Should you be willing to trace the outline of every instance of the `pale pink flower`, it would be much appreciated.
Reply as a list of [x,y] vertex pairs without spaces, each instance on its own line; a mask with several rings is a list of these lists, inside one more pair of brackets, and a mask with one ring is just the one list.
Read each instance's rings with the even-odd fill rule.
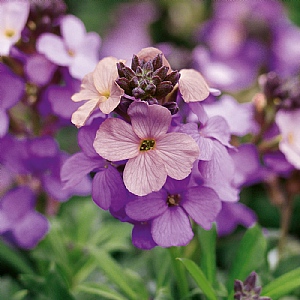
[[167,133],[171,122],[171,115],[168,109],[158,105],[149,105],[144,102],[133,102],[128,109],[128,114],[131,118],[131,125],[120,119],[114,118],[110,118],[104,121],[97,132],[94,144],[95,151],[104,158],[111,161],[118,161],[128,159],[124,170],[123,177],[124,183],[127,189],[134,194],[141,196],[160,190],[166,181],[167,176],[179,180],[186,178],[190,174],[194,161],[199,157],[199,149],[195,141],[189,136],[183,133],[173,132]]
[[29,13],[30,5],[29,1],[23,1],[0,1],[0,55],[8,55],[11,47],[13,45],[19,40],[21,36],[21,32],[25,25],[28,18]]
[[86,74],[94,69],[99,59],[99,49],[101,40],[98,34],[94,32],[87,33],[83,22],[78,18],[72,15],[66,15],[61,20],[60,26],[62,37],[56,35],[51,33],[45,33],[41,35],[37,41],[37,50],[48,58],[52,62],[60,66],[67,66],[72,76],[78,79],[82,79]]
[[76,93],[72,96],[72,100],[76,102],[84,100],[88,100],[78,110],[73,113],[71,121],[78,127],[83,126],[93,111],[98,107],[104,114],[108,114],[116,108],[120,102],[120,98],[124,92],[115,82],[118,76],[116,63],[120,61],[112,57],[106,57],[99,62],[93,72],[87,74],[83,79],[80,92]]
[[[205,80],[202,76],[201,73],[193,69],[183,69],[179,71],[180,77],[178,83],[179,90],[181,94],[184,101],[187,102],[194,102],[201,101],[207,98],[211,91],[208,85]],[[163,53],[159,49],[152,47],[144,48],[136,55],[140,58],[139,59],[147,61],[153,59],[157,55]],[[163,65],[169,67],[168,74],[172,71],[171,67],[164,55],[162,57],[163,61]]]
[[287,111],[281,110],[277,112],[276,117],[276,122],[279,128],[282,138],[279,144],[279,149],[283,152],[287,159],[295,168],[300,169],[300,129],[299,131],[300,125],[300,109],[292,111]]

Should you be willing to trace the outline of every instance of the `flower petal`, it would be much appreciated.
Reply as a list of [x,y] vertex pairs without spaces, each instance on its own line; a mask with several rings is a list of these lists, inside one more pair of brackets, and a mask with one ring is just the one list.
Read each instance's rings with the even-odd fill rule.
[[105,161],[99,157],[100,158],[92,158],[88,157],[83,153],[80,152],[73,155],[66,160],[63,165],[61,169],[60,175],[61,179],[64,183],[64,189],[74,187],[80,183],[85,176],[95,169],[99,168],[104,167]]
[[[62,18],[61,23],[60,30],[61,28],[61,33],[65,42],[69,49],[75,52],[80,45],[83,41],[86,34],[86,30],[84,25],[82,21],[78,18],[73,15],[67,15]],[[76,32],[76,34],[73,33]]]
[[117,67],[117,63],[121,61],[116,58],[112,57],[106,57],[101,60],[98,63],[93,73],[93,78],[94,84],[99,93],[107,95],[107,93],[111,94],[110,93],[112,87],[115,83],[115,81],[118,77]]
[[129,160],[126,164],[123,175],[123,179],[125,185],[129,191],[136,195],[143,196],[152,192],[157,191],[161,189],[165,182],[167,177],[167,173],[164,167],[163,161],[156,155],[155,151],[150,150],[145,153],[140,152],[138,156]]
[[147,61],[151,60],[157,56],[158,54],[162,54],[163,65],[168,67],[169,69],[168,73],[172,71],[171,67],[168,61],[163,54],[162,51],[156,48],[152,47],[146,47],[148,48],[143,48],[137,55],[140,60],[144,60]]
[[223,145],[232,147],[231,146],[229,142],[231,137],[230,130],[228,124],[224,118],[220,116],[214,116],[210,118],[209,118],[207,122],[202,130],[203,134],[207,137],[211,137],[216,139],[220,141]]
[[71,64],[72,60],[71,56],[68,54],[63,40],[62,39],[62,38],[51,33],[44,33],[38,38],[36,47],[37,47],[38,52],[43,54],[51,61],[60,66],[68,66]]
[[186,177],[190,174],[194,161],[198,158],[199,154],[199,149],[196,143],[193,138],[183,133],[171,132],[173,133],[169,133],[157,140],[156,145],[156,149],[157,155],[163,160],[168,176],[178,180],[184,179]]
[[161,215],[152,221],[152,231],[151,229],[153,239],[159,246],[164,247],[179,246],[183,246],[189,243],[193,237],[193,233],[190,222],[188,217],[181,207],[172,207],[167,210]]
[[182,95],[184,101],[187,102],[194,102],[201,101],[205,99],[209,96],[209,88],[207,84],[202,76],[198,71],[191,69],[183,69],[179,72],[181,75],[178,83],[180,92]]
[[20,222],[17,225],[13,230],[14,236],[18,245],[23,248],[28,249],[34,248],[37,244],[45,235],[49,229],[49,224],[47,218],[41,214],[34,211],[29,214],[27,214],[25,218]]
[[151,234],[151,223],[147,222],[142,222],[140,223],[136,223],[133,228],[132,233],[132,242],[134,246],[139,248],[142,249],[149,250],[156,246],[157,245],[154,241]]
[[138,197],[137,199],[130,202],[126,205],[126,212],[129,217],[135,220],[140,221],[145,221],[150,220],[165,212],[168,208],[167,201],[166,203],[167,195],[166,191],[162,190],[161,191],[152,193],[143,197]]
[[170,111],[166,108],[159,105],[149,105],[144,102],[133,102],[129,107],[127,112],[131,118],[131,121],[134,132],[142,139],[149,138],[157,138],[162,135],[166,133],[170,125],[171,121],[171,115]]
[[93,111],[97,108],[98,102],[98,100],[90,100],[86,102],[81,106],[72,114],[71,122],[78,127],[80,127],[84,125]]
[[184,199],[181,204],[192,219],[206,230],[210,229],[212,224],[216,219],[217,216],[221,209],[221,201],[215,191],[209,188],[199,186],[197,187],[193,187],[188,189],[184,194]]
[[94,145],[96,152],[104,158],[111,161],[117,161],[126,159],[134,157],[139,154],[139,148],[140,140],[135,134],[132,129],[131,125],[122,120],[115,118],[111,118],[104,121],[100,126],[96,134]]
[[110,165],[106,166],[108,167],[96,173],[95,177],[93,179],[92,197],[94,202],[100,207],[105,210],[109,209],[109,208],[113,202],[126,197],[126,190],[119,172],[115,168]]

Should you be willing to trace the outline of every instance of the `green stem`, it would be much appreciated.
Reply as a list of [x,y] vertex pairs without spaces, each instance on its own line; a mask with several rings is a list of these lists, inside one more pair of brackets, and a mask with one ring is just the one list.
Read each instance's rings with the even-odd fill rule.
[[179,290],[180,299],[182,299],[187,298],[187,297],[189,293],[189,289],[185,267],[180,262],[175,259],[181,256],[179,247],[169,247],[168,250],[171,258],[171,262],[174,273],[176,278],[178,290]]

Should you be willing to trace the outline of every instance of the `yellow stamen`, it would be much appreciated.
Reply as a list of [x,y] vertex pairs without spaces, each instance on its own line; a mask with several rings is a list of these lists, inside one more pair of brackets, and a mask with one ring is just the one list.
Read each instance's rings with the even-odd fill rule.
[[292,145],[293,143],[294,145],[294,136],[293,132],[289,132],[287,136],[288,143]]
[[13,37],[15,35],[15,31],[12,29],[6,29],[4,33],[5,36],[9,38]]

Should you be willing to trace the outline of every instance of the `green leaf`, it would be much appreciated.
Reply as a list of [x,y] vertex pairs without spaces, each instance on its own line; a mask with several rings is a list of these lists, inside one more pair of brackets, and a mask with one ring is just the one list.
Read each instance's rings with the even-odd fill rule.
[[262,292],[262,296],[266,296],[270,297],[274,300],[287,295],[292,291],[297,288],[300,287],[300,267],[298,268],[293,270],[275,279],[271,282],[265,286],[263,288]]
[[204,295],[206,295],[209,300],[217,300],[217,298],[213,289],[210,283],[205,276],[201,269],[191,260],[184,258],[178,258],[184,265],[187,269],[199,287],[202,291]]
[[265,238],[262,233],[261,229],[257,224],[247,230],[239,245],[236,255],[234,259],[232,267],[229,274],[229,278],[227,283],[227,287],[229,295],[229,299],[233,299],[234,280],[238,279],[243,281],[253,271],[262,266],[265,261],[265,255],[267,243]]
[[0,260],[1,264],[7,264],[18,272],[21,273],[33,274],[34,273],[31,267],[24,257],[21,252],[8,246],[3,242],[0,239]]
[[103,299],[102,297],[106,298],[104,299],[119,300],[128,300],[126,299],[128,298],[124,297],[115,291],[110,289],[107,285],[102,284],[90,283],[85,283],[78,286],[77,286],[76,290],[80,292],[80,291],[85,293],[94,295],[101,296],[101,299]]
[[206,276],[206,277],[211,284],[214,284],[215,280],[216,272],[216,227],[214,223],[213,226],[210,230],[204,230],[203,228],[199,227],[198,228],[198,236],[200,244],[201,251],[200,266]]
[[[110,280],[118,286],[128,297],[128,299],[147,299],[148,295],[145,287],[141,279],[136,279],[132,276],[128,276],[129,274],[125,272],[125,270],[106,252],[102,250],[96,248],[96,249],[91,250],[97,264],[100,268]],[[135,289],[132,288],[134,285]]]

